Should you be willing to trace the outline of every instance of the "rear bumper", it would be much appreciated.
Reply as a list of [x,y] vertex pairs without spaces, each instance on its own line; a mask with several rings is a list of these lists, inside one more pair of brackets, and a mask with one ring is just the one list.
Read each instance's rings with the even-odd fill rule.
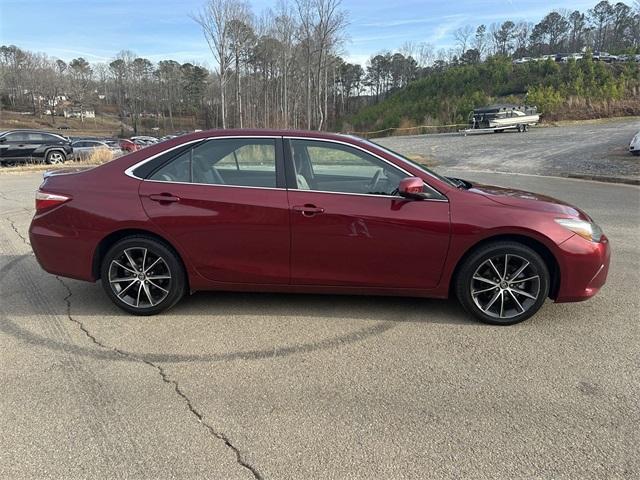
[[606,281],[610,263],[611,254],[609,241],[604,234],[600,243],[590,242],[577,235],[575,235],[558,246],[561,251],[558,257],[560,265],[560,287],[555,301],[559,303],[564,302],[575,302],[587,300],[597,294]]
[[57,226],[43,225],[36,216],[32,221],[29,231],[30,242],[37,261],[44,270],[52,274],[88,281],[95,281],[91,267],[96,240],[85,232],[81,235],[72,228],[64,225]]

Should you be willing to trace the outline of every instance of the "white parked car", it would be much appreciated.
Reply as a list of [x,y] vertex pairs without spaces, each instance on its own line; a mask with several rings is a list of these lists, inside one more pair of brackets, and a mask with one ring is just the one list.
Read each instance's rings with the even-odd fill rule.
[[122,151],[117,142],[111,141],[106,141],[87,139],[75,140],[72,144],[74,157],[77,160],[83,160],[89,157],[98,150],[103,149],[109,151],[114,158],[122,154]]
[[640,130],[632,139],[629,146],[629,150],[633,155],[640,156]]
[[131,140],[135,142],[137,140],[139,140],[148,144],[158,143],[158,138],[151,136],[146,136],[140,135],[142,136],[135,136],[131,137]]

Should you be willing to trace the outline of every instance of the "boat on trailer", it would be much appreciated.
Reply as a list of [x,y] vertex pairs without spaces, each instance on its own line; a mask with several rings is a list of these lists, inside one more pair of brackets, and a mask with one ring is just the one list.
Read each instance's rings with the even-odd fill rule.
[[539,115],[535,106],[522,106],[507,104],[500,105],[492,105],[474,109],[469,115],[469,127],[461,132],[466,134],[471,133],[501,132],[507,130],[516,130],[519,132],[526,132],[530,126],[537,124],[539,121]]

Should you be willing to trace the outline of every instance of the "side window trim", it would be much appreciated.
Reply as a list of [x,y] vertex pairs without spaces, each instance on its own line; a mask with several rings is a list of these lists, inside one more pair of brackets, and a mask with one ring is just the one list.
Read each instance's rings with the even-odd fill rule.
[[286,189],[298,190],[294,163],[292,154],[291,139],[287,137],[283,138],[284,154],[285,167],[284,171],[286,179]]

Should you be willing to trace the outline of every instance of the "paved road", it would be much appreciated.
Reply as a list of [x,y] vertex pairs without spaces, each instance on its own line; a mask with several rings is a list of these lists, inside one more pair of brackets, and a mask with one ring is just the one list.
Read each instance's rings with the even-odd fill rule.
[[636,187],[533,177],[466,173],[466,178],[535,190],[579,204],[592,214],[610,236],[614,254],[609,283],[597,298],[582,304],[546,305],[534,319],[508,329],[471,322],[454,302],[411,299],[212,293],[195,294],[165,315],[149,318],[128,317],[111,305],[98,286],[55,277],[40,271],[25,240],[34,193],[41,175],[0,175],[0,385],[0,478],[342,478],[640,478],[640,290],[640,189]]
[[526,134],[512,132],[469,135],[465,137],[458,134],[445,134],[381,138],[374,141],[405,154],[430,157],[443,167],[461,167],[468,169],[525,173],[558,176],[570,174],[580,174],[631,177],[640,180],[640,158],[630,155],[627,150],[630,140],[640,129],[640,119],[613,119],[605,122],[586,122],[576,125],[558,127],[534,128]]

